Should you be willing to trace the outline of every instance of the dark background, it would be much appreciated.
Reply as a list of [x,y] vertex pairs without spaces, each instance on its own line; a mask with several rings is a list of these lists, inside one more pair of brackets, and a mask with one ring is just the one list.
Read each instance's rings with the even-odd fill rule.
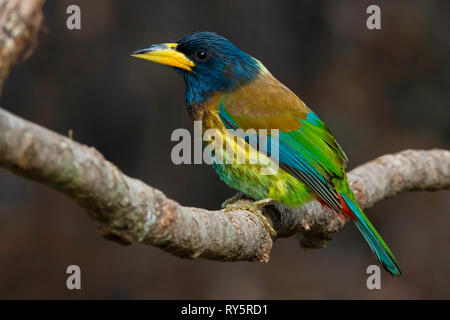
[[[213,169],[205,165],[173,165],[170,159],[170,136],[173,129],[193,127],[183,103],[184,81],[171,69],[129,57],[130,52],[149,44],[176,40],[186,33],[197,31],[214,31],[227,37],[244,50],[264,62],[274,75],[295,92],[325,120],[350,158],[349,169],[381,155],[408,149],[450,148],[449,100],[450,2],[446,1],[195,1],[72,1],[48,1],[44,8],[45,21],[33,57],[14,69],[4,88],[1,106],[22,117],[64,134],[73,128],[75,140],[95,147],[126,173],[158,188],[184,205],[214,209],[234,192],[218,179]],[[350,224],[324,249],[303,251],[296,238],[282,239],[275,243],[270,263],[225,263],[203,260],[191,261],[172,256],[154,247],[139,245],[124,247],[98,236],[94,223],[79,207],[57,192],[0,169],[0,298],[199,298],[250,299],[357,298],[380,299],[450,298],[450,236],[450,191],[409,193],[379,203],[366,212],[395,253],[404,272],[404,277],[394,279],[383,272],[381,290],[369,291],[366,287],[366,269],[375,259],[359,233]],[[69,4],[80,4],[82,15],[82,31],[69,31],[66,27],[66,9]],[[66,267],[71,264],[80,265],[82,272],[82,291],[66,290]],[[366,7],[377,3],[381,8],[382,30],[371,31],[366,28]]]

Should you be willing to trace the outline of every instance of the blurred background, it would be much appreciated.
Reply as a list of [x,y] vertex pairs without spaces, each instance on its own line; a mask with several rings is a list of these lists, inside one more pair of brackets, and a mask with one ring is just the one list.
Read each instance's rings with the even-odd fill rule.
[[[184,82],[172,69],[129,57],[130,52],[149,44],[176,40],[185,34],[196,31],[214,31],[227,37],[244,50],[264,62],[274,75],[300,96],[328,125],[350,158],[349,170],[378,156],[408,149],[450,148],[450,60],[450,2],[446,1],[266,1],[78,1],[47,1],[44,7],[45,20],[34,54],[25,63],[15,67],[5,86],[0,106],[20,116],[63,134],[72,129],[76,140],[95,147],[127,174],[150,184],[184,205],[217,209],[222,201],[234,194],[207,165],[174,165],[170,159],[172,131],[177,128],[193,128],[183,102]],[[215,299],[420,299],[450,299],[450,195],[450,191],[407,193],[377,204],[366,213],[395,253],[405,275],[395,280],[383,272],[381,290],[369,291],[366,286],[366,267],[376,261],[356,228],[349,224],[325,249],[303,251],[295,237],[275,242],[270,263],[227,263],[203,260],[184,260],[150,246],[136,245],[125,247],[105,240],[97,233],[95,224],[83,210],[59,193],[39,184],[25,180],[0,168],[0,298]],[[80,265],[82,272],[82,290],[69,291],[66,287],[66,267],[72,264]],[[71,4],[80,5],[82,30],[72,32],[66,28],[66,7]],[[381,30],[368,30],[366,9],[371,3],[381,6]]]

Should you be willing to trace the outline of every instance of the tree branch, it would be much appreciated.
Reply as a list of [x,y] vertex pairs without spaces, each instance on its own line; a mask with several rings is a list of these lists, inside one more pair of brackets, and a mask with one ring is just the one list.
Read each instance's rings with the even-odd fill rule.
[[[64,193],[83,207],[97,223],[103,237],[127,244],[137,242],[154,245],[178,256],[194,258],[198,257],[226,261],[268,261],[272,241],[266,229],[257,217],[246,211],[221,212],[183,206],[165,196],[162,192],[124,174],[113,164],[109,162],[96,150],[13,115],[0,108],[0,165],[24,177],[41,182]],[[450,152],[445,150],[418,151],[409,150],[393,155],[382,156],[349,172],[349,180],[362,208],[368,208],[378,201],[404,191],[419,190],[436,190],[450,187]],[[281,238],[298,233],[302,233],[302,243],[309,247],[322,247],[342,228],[345,222],[340,220],[338,216],[314,201],[303,207],[295,209],[278,206],[272,208],[271,213],[275,228]]]

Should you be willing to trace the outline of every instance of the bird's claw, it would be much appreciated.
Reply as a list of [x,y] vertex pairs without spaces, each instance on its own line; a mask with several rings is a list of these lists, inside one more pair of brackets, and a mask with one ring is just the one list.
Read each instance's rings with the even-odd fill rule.
[[257,216],[262,222],[272,238],[273,239],[277,238],[277,233],[273,228],[268,219],[262,211],[264,207],[273,203],[274,203],[274,200],[269,198],[261,200],[255,201],[249,199],[245,199],[242,195],[239,199],[237,195],[227,200],[222,203],[224,209],[221,211],[227,212],[237,210],[246,210],[251,212]]
[[229,206],[238,201],[246,198],[245,194],[241,192],[238,192],[233,196],[227,199],[221,203],[221,207],[222,209],[226,209]]

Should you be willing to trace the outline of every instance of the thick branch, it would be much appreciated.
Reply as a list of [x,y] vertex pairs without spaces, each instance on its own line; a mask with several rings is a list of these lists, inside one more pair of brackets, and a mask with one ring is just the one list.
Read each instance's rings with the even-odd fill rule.
[[[125,243],[139,242],[153,245],[179,256],[194,258],[198,257],[226,261],[268,261],[272,241],[261,221],[250,212],[244,211],[225,212],[185,207],[166,197],[162,192],[123,174],[116,166],[109,162],[96,150],[15,116],[0,108],[0,165],[24,177],[41,182],[63,192],[83,207],[98,223],[98,228],[105,237]],[[400,192],[414,190],[436,190],[450,187],[450,152],[445,150],[418,151],[408,150],[397,154],[383,156],[353,170],[349,175],[352,188],[355,192],[362,207],[367,209],[376,202]],[[300,209],[291,209],[279,206],[271,210],[275,228],[282,238],[301,231],[304,245],[315,247],[323,246],[344,224],[337,216],[314,201]]]
[[[200,257],[225,261],[268,261],[273,242],[259,219],[247,211],[224,212],[185,207],[166,197],[162,192],[124,174],[97,151],[51,131],[17,117],[0,108],[0,165],[24,177],[41,182],[62,192],[81,205],[97,221],[100,231],[106,238],[126,243],[139,242],[154,245],[179,256],[195,258]],[[450,187],[450,152],[445,150],[417,151],[409,150],[393,155],[386,155],[357,168],[348,175],[362,208],[368,208],[378,201],[404,191],[417,190],[436,190]],[[41,7],[44,0],[0,0],[0,90],[14,63],[30,54],[42,19]],[[304,207],[295,209],[278,206],[271,208],[271,217],[279,236],[288,236],[300,232],[303,246],[322,247],[345,225],[337,216],[314,201]]]
[[36,40],[36,36],[38,32],[43,18],[41,8],[45,0],[0,0],[0,91],[12,67],[22,58],[28,57],[32,52]]

